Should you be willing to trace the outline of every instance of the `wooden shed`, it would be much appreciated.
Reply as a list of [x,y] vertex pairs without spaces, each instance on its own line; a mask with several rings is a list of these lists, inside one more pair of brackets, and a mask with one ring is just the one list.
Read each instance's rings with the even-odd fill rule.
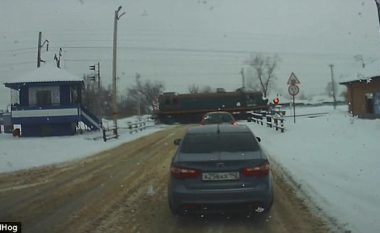
[[356,80],[340,82],[341,85],[345,85],[347,88],[347,100],[349,108],[349,112],[356,116],[363,118],[380,118],[380,71],[378,76],[371,75],[369,76],[361,76],[363,77]]

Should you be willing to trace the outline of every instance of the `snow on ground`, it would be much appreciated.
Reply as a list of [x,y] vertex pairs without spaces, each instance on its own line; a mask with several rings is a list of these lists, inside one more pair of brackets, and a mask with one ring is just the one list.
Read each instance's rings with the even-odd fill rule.
[[[333,110],[333,106],[321,106],[317,107],[296,107],[296,114],[323,113],[327,112],[328,114],[312,118],[304,117],[298,117],[294,125],[292,116],[285,118],[285,133],[253,123],[247,123],[255,134],[262,138],[261,144],[270,156],[274,160],[285,170],[303,194],[307,195],[318,207],[338,224],[355,233],[379,232],[380,226],[380,186],[378,181],[380,177],[380,158],[379,154],[380,120],[367,120],[354,118],[348,115],[346,106],[338,106],[338,110]],[[100,132],[80,135],[61,137],[27,138],[17,138],[4,134],[0,134],[0,172],[7,172],[82,158],[117,146],[121,144],[155,132],[167,126],[154,126],[134,134],[129,134],[127,128],[128,122],[135,122],[136,118],[128,118],[119,121],[120,131],[120,139],[104,142],[100,139],[94,141],[93,138],[102,136]],[[287,117],[293,114],[292,109],[285,109]]]
[[0,172],[10,172],[12,171],[63,162],[86,157],[94,154],[120,145],[160,130],[166,127],[161,125],[154,126],[153,122],[149,122],[149,127],[137,133],[130,134],[128,128],[128,122],[136,122],[137,118],[134,117],[130,118],[126,118],[118,121],[119,131],[119,140],[111,139],[104,143],[102,137],[102,132],[89,132],[72,136],[52,137],[44,137],[22,138],[12,137],[11,134],[0,134]]
[[[368,120],[354,118],[348,115],[346,106],[338,106],[338,110],[333,110],[333,106],[321,106],[319,107],[303,107],[296,108],[296,114],[301,114],[323,112],[329,112],[328,114],[314,118],[298,117],[295,125],[292,118],[285,118],[285,133],[253,123],[248,123],[253,132],[262,139],[261,144],[273,160],[280,165],[297,184],[298,188],[331,218],[346,229],[356,233],[378,232],[380,228],[380,187],[379,183],[380,175],[380,150],[379,146],[380,130],[380,120]],[[286,109],[288,115],[292,115],[292,109]]]

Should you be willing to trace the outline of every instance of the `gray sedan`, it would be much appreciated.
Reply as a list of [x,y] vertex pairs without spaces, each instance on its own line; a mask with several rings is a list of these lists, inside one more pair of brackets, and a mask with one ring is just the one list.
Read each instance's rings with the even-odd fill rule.
[[260,138],[255,137],[249,128],[243,125],[207,125],[189,128],[186,133],[183,140],[177,139],[173,142],[179,146],[172,160],[170,171],[171,173],[168,189],[169,206],[173,214],[183,214],[189,212],[215,212],[238,211],[247,211],[266,212],[270,209],[273,202],[272,176],[268,159],[261,149],[259,144]]

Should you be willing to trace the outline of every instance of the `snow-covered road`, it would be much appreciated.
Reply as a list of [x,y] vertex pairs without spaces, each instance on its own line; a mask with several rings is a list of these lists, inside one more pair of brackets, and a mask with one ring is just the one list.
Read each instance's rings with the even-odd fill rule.
[[[254,123],[240,122],[242,124],[248,124],[254,133],[262,138],[261,144],[274,161],[284,169],[292,180],[296,182],[300,192],[308,198],[336,223],[348,230],[359,233],[376,232],[380,229],[380,187],[378,183],[380,176],[380,158],[379,154],[380,120],[368,120],[353,118],[348,115],[346,106],[339,106],[337,110],[333,110],[332,106],[297,108],[297,114],[325,112],[330,113],[315,118],[299,117],[294,125],[292,117],[286,118],[284,133]],[[7,172],[82,158],[117,146],[124,143],[159,130],[164,126],[156,126],[135,134],[130,135],[127,131],[121,133],[120,139],[105,143],[101,140],[95,141],[90,138],[100,135],[88,134],[67,137],[31,138],[13,138],[8,135],[0,134],[0,172]],[[286,109],[287,113],[292,114],[291,109]],[[126,119],[124,124],[131,119]]]

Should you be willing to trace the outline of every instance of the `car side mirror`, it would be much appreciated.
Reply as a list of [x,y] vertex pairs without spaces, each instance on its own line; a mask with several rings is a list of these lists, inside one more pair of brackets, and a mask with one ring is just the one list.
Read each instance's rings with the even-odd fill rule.
[[256,137],[257,141],[260,142],[261,142],[261,138],[260,137]]
[[175,139],[173,143],[175,143],[173,144],[178,146],[180,144],[181,140],[182,139],[179,138]]

